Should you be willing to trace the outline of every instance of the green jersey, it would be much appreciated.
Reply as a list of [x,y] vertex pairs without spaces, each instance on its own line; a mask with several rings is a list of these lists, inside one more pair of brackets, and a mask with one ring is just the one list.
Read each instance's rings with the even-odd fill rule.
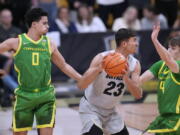
[[20,36],[19,34],[19,46],[15,54],[14,53],[15,71],[16,69],[18,75],[18,79],[19,87],[25,89],[38,89],[45,88],[49,86],[50,86],[51,80],[51,54],[50,43],[49,39],[45,36],[42,36],[39,41],[35,41],[31,39],[25,34],[21,34]]
[[[158,78],[159,82],[158,89],[158,104],[159,112],[161,115],[166,114],[180,114],[180,71],[179,73],[175,73],[171,72],[169,68],[165,64],[165,62],[161,61],[156,62],[158,63],[153,64],[150,70],[153,74],[154,76]],[[179,66],[180,68],[180,61],[176,61]]]

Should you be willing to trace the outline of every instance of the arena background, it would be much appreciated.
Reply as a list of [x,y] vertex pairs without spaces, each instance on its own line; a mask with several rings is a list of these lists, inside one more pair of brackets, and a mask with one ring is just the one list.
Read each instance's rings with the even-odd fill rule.
[[[90,62],[95,55],[100,52],[107,50],[113,49],[115,44],[114,39],[114,32],[109,31],[107,32],[96,33],[92,33],[66,34],[56,35],[57,41],[59,45],[58,49],[64,57],[66,61],[80,73],[83,74],[89,66]],[[56,124],[55,126],[54,135],[80,135],[81,124],[78,112],[79,101],[84,94],[84,92],[78,89],[75,81],[69,78],[64,74],[58,70],[56,66],[52,65],[52,80],[55,87],[57,100]],[[153,80],[143,85],[143,97],[139,100],[134,99],[126,90],[125,94],[120,103],[117,107],[117,110],[124,119],[127,125],[131,135],[140,135],[145,129],[152,120],[158,115],[156,90],[157,84],[157,80]],[[138,38],[139,42],[139,47],[136,54],[135,53],[135,57],[139,59],[142,67],[142,73],[147,69],[155,62],[159,60],[159,57],[156,52],[152,44],[150,36],[152,31],[137,31]],[[4,107],[0,106],[0,135],[8,135],[12,134],[11,128],[12,118],[12,107]],[[172,29],[162,30],[158,38],[162,44],[166,47],[166,42]],[[38,135],[34,123],[34,127],[32,131],[30,131],[28,135]],[[3,92],[3,88],[0,82],[0,98],[2,98]],[[151,0],[152,4],[156,0]],[[18,14],[20,12],[12,11]],[[60,3],[66,1],[62,0]],[[47,33],[50,35],[53,33]],[[62,3],[65,5],[67,3]],[[2,61],[0,59],[0,64]],[[112,21],[110,18],[110,22]]]

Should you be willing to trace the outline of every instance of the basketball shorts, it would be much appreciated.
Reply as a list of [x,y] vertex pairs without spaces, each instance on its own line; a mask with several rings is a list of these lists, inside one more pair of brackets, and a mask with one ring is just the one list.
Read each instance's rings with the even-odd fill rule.
[[54,87],[52,86],[49,87],[40,89],[29,90],[25,90],[21,88],[17,88],[15,92],[16,98],[13,111],[13,120],[12,127],[14,132],[27,131],[32,129],[33,121],[34,121],[34,117],[36,117],[37,128],[43,128],[50,127],[54,127],[55,119],[55,113],[56,109],[55,100]]
[[94,124],[104,131],[106,133],[110,134],[114,134],[120,132],[124,127],[124,122],[120,116],[120,115],[116,113],[115,109],[106,109],[100,108],[96,106],[91,104],[83,97],[80,102],[79,110],[80,116],[80,118],[82,122],[82,129],[81,134],[83,134],[89,132],[89,131],[93,125]]
[[155,133],[157,135],[180,135],[180,115],[176,114],[168,114],[164,115],[163,116],[161,115],[156,118],[149,126],[147,130],[147,132],[151,133]]

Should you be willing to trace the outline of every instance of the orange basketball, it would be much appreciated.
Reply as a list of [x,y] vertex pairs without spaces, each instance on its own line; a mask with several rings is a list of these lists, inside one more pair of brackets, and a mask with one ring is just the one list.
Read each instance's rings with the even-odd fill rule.
[[107,74],[113,77],[116,77],[121,76],[125,73],[122,71],[127,69],[127,61],[126,59],[122,54],[118,53],[115,52],[115,53],[108,54],[108,55],[104,57],[103,64],[102,64],[104,69]]

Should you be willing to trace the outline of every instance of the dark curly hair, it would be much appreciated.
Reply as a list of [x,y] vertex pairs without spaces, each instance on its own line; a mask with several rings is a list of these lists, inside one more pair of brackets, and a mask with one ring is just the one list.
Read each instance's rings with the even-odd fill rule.
[[32,22],[36,21],[37,23],[41,18],[43,16],[48,16],[48,13],[42,9],[40,8],[34,8],[30,10],[26,13],[25,18],[25,20],[29,29],[30,26],[31,28]]

